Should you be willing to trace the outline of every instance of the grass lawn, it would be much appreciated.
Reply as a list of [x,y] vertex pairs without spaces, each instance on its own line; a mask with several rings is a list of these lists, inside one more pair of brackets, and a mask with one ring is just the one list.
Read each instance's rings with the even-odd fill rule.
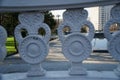
[[8,37],[7,40],[6,44],[7,52],[8,54],[12,54],[12,53],[16,52],[15,46],[14,43],[14,38],[12,37]]
[[[11,54],[16,52],[14,41],[14,38],[12,37],[8,37],[6,42],[7,54]],[[51,38],[51,40],[57,39],[55,38]]]

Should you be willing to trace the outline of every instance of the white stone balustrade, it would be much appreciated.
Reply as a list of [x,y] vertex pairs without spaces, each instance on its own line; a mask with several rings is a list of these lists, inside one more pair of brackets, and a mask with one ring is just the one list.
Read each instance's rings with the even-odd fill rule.
[[[88,58],[92,51],[92,47],[91,42],[94,36],[94,28],[93,23],[87,20],[88,16],[88,12],[83,8],[89,7],[100,6],[113,5],[117,5],[112,8],[111,13],[111,20],[109,20],[106,24],[104,28],[104,33],[106,37],[108,40],[108,50],[111,55],[116,59],[120,61],[120,51],[119,47],[120,40],[119,42],[120,37],[120,33],[119,30],[116,34],[112,35],[109,30],[110,26],[115,23],[119,23],[120,25],[120,4],[120,0],[1,0],[0,3],[0,12],[21,12],[18,17],[20,24],[16,27],[14,32],[15,36],[16,39],[19,44],[19,53],[22,59],[31,65],[31,69],[27,72],[27,76],[28,77],[23,80],[40,80],[38,79],[47,80],[97,80],[119,80],[120,78],[115,76],[113,72],[112,75],[114,75],[114,79],[109,76],[102,78],[97,75],[100,73],[97,73],[94,78],[94,74],[97,72],[93,72],[87,71],[87,69],[86,68],[82,66],[82,61]],[[48,25],[44,23],[43,24],[44,19],[44,15],[42,12],[50,10],[55,10],[57,9],[66,9],[66,10],[63,15],[63,23],[60,24],[58,28],[58,32],[59,38],[62,44],[62,51],[64,55],[71,63],[71,68],[67,71],[58,73],[56,73],[60,71],[52,72],[46,72],[41,66],[41,64],[45,59],[49,52],[49,45],[48,47],[50,36],[51,36],[51,32]],[[5,43],[7,36],[6,32],[5,31],[1,26],[0,28],[0,56],[0,60],[2,60],[6,57]],[[84,35],[80,33],[81,28],[85,25],[87,25],[89,29],[89,31],[88,35]],[[71,32],[66,37],[63,32],[63,28],[67,26],[70,28]],[[45,31],[45,36],[40,35],[39,36],[38,31],[42,27]],[[23,30],[24,28],[27,32],[27,36],[25,37],[22,36],[21,30]],[[117,75],[120,75],[120,68],[119,65],[117,69],[115,69],[115,73],[117,73]],[[92,73],[92,78],[91,76]],[[102,76],[104,75],[103,73]]]
[[[5,29],[1,26],[0,27],[0,62],[2,62],[6,56],[7,54],[6,48],[5,44],[7,39],[7,33]],[[0,80],[1,78],[1,72],[0,74]]]
[[[49,28],[47,24],[43,23],[44,19],[44,14],[43,14],[39,12],[32,12],[30,13],[25,13],[19,14],[19,19],[20,23],[15,29],[15,35],[16,39],[19,43],[19,51],[20,55],[24,61],[25,60],[27,63],[31,64],[31,68],[28,72],[28,77],[35,76],[40,76],[45,75],[45,70],[41,67],[40,63],[45,59],[48,54],[49,50],[48,44],[50,37],[51,33]],[[28,33],[28,34],[24,39],[22,36],[21,30],[25,28]],[[45,36],[39,35],[38,33],[39,29],[40,29],[42,28],[44,29],[46,33],[45,32]]]
[[[108,43],[108,50],[109,52],[115,59],[120,61],[120,48],[119,50],[120,46],[119,43],[120,45],[120,39],[119,41],[120,37],[120,31],[114,32],[116,33],[111,34],[110,29],[111,26],[116,23],[116,24],[120,24],[120,4],[119,4],[115,6],[111,9],[111,17],[112,17],[106,24],[104,28],[104,32],[106,39],[107,37]],[[120,76],[120,66],[118,66],[118,68],[114,70],[116,74]]]
[[[80,75],[87,74],[86,71],[87,70],[83,67],[82,66],[82,61],[86,59],[90,54],[92,52],[92,48],[90,40],[91,41],[93,39],[94,35],[94,27],[91,22],[87,21],[88,14],[86,10],[82,9],[70,9],[65,12],[64,11],[63,18],[63,22],[58,28],[58,34],[60,39],[62,43],[62,50],[65,57],[71,61],[71,65],[72,64],[70,69],[69,72],[70,75]],[[89,32],[87,36],[81,34],[80,32],[81,28],[85,25],[87,25],[90,31]],[[63,31],[64,27],[66,27],[67,25],[70,29],[71,31],[70,33],[66,38]]]
[[5,42],[6,44],[7,37],[7,33],[5,29],[1,26],[0,27],[0,62],[3,61],[7,54],[6,49]]

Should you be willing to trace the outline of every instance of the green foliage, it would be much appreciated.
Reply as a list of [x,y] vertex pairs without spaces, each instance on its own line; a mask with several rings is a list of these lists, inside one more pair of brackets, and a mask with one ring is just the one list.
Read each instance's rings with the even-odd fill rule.
[[[8,36],[10,37],[10,36],[14,36],[14,31],[15,27],[19,24],[18,18],[18,14],[20,13],[0,13],[0,25],[2,25],[7,31]],[[14,41],[14,37],[11,37],[12,38],[8,38],[6,44],[7,52],[10,54],[16,52],[17,52],[17,44],[15,40]],[[45,18],[44,22],[49,25],[49,26],[52,32],[52,28],[53,30],[55,25],[56,25],[56,20],[55,22],[54,17],[51,12],[47,11],[45,13],[44,11],[45,17]],[[45,32],[42,28],[40,31],[40,34],[45,35]],[[22,32],[23,36],[22,34],[23,37],[26,36],[26,32],[24,29]]]
[[[18,14],[20,13],[1,13],[0,16],[0,24],[5,27],[6,31],[7,29],[8,36],[14,36],[14,30],[16,26],[17,26],[19,22],[18,19]],[[52,32],[52,29],[54,29],[56,24],[56,20],[55,22],[54,17],[52,13],[48,11],[46,11],[45,13],[44,11],[45,17],[45,18],[44,22],[49,25],[49,26]],[[40,33],[40,34],[44,34],[44,33],[43,29]]]
[[12,54],[12,53],[16,52],[14,41],[14,38],[12,37],[8,37],[6,43],[7,52],[8,54]]
[[44,22],[49,25],[49,26],[51,30],[53,34],[54,32],[53,31],[55,27],[55,26],[57,23],[54,18],[54,16],[51,12],[47,11],[45,13],[44,11],[45,17],[45,18]]
[[17,16],[18,18],[18,13],[1,13],[0,16],[0,22],[2,26],[4,26],[7,31],[8,35],[9,36],[13,36],[14,34],[14,30],[15,26],[18,24],[18,20]]

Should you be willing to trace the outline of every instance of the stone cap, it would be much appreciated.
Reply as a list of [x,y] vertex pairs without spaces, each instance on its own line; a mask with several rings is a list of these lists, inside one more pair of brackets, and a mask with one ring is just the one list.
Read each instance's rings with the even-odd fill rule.
[[120,0],[0,0],[0,12],[14,12],[29,11],[44,11],[51,10],[64,9],[75,8],[90,7],[98,6],[111,5],[115,4],[120,3]]

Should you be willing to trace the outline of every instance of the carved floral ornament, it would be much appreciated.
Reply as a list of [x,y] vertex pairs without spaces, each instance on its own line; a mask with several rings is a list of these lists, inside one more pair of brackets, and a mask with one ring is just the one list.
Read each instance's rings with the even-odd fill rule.
[[91,54],[89,53],[92,52],[92,47],[90,41],[84,36],[79,33],[73,33],[71,34],[65,39],[63,43],[62,50],[66,58],[67,58],[72,62],[80,62],[87,58],[89,58],[87,57]]
[[44,60],[48,54],[48,46],[42,38],[38,35],[31,35],[24,38],[24,39],[19,46],[19,51],[22,58],[27,62],[31,64],[37,64]]
[[[68,9],[68,10],[64,12],[63,17],[63,21],[66,22],[74,23],[76,25],[79,26],[79,23],[81,23],[81,20],[84,20],[82,19],[86,20],[88,16],[88,12],[86,10],[80,9]],[[77,25],[77,24],[78,24],[78,25]]]
[[42,28],[45,30],[46,34],[45,36],[41,36],[45,39],[45,42],[47,42],[47,44],[50,38],[51,33],[48,25],[44,23],[43,24],[44,18],[44,17],[42,13],[36,12],[32,12],[34,13],[24,13],[19,15],[18,17],[21,24],[18,25],[15,29],[15,36],[17,41],[20,42],[24,39],[23,38],[21,34],[21,30],[24,29],[26,29],[29,35],[33,35],[31,34],[35,35],[33,34],[38,35],[38,31],[41,27]]

